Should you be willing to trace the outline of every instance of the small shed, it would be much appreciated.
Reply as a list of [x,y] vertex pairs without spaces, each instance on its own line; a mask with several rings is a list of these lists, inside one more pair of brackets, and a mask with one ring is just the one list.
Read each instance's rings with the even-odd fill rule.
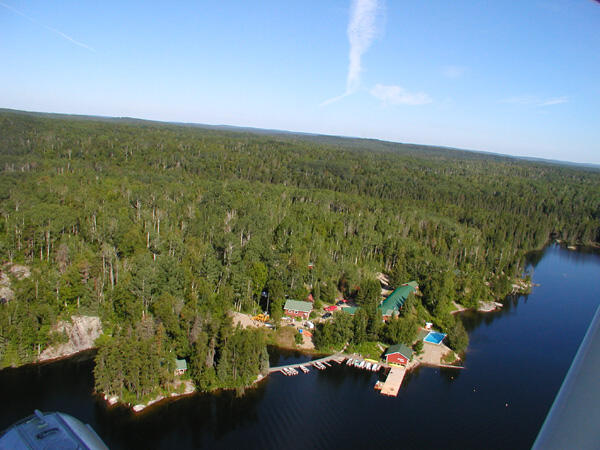
[[180,375],[184,374],[187,370],[187,363],[185,359],[176,359],[176,364],[175,375]]
[[324,311],[331,312],[335,311],[339,308],[335,305],[330,305],[325,307],[324,306]]
[[388,364],[390,363],[404,365],[408,364],[408,363],[412,357],[413,352],[410,348],[403,344],[398,344],[390,346],[384,355]]
[[354,306],[349,306],[341,308],[342,311],[347,313],[351,315],[355,315],[358,309],[358,307]]
[[289,299],[291,300],[287,300],[284,306],[284,312],[287,316],[292,317],[301,317],[307,320],[313,308],[313,304],[309,302],[295,300]]

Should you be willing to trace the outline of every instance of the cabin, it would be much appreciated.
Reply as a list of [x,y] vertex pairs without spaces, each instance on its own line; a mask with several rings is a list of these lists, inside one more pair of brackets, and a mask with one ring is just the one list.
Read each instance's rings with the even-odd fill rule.
[[287,300],[284,306],[284,312],[287,316],[292,317],[300,317],[306,319],[308,319],[311,312],[313,308],[313,304],[309,302],[303,301],[293,300],[289,299],[291,300]]
[[398,315],[399,311],[403,306],[410,294],[415,292],[418,288],[418,284],[414,281],[412,281],[396,288],[378,307],[384,320],[389,320],[390,318]]
[[187,363],[185,359],[176,359],[176,364],[175,375],[183,375],[187,370]]
[[384,355],[388,364],[394,364],[405,365],[409,362],[412,357],[413,352],[410,348],[403,344],[398,344],[390,346]]
[[342,311],[351,315],[355,315],[358,309],[358,307],[354,306],[348,306],[341,308],[341,312]]

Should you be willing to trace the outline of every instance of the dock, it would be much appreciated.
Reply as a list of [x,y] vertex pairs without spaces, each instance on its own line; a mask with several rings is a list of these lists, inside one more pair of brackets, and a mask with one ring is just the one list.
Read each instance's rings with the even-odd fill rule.
[[386,380],[383,384],[381,388],[381,394],[389,396],[397,396],[406,372],[406,368],[404,367],[392,366]]
[[312,365],[318,367],[314,365],[320,363],[332,367],[329,363],[331,361],[336,361],[339,365],[345,358],[342,353],[337,353],[332,355],[322,358],[314,360],[282,366],[278,366],[269,368],[269,373],[280,372],[286,369],[298,369],[302,366],[308,366]]

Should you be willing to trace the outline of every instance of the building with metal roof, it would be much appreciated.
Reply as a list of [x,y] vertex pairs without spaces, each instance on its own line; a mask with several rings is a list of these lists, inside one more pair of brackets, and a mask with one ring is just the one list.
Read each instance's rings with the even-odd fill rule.
[[175,375],[180,375],[184,374],[187,370],[188,369],[186,360],[184,359],[176,359],[176,364]]
[[398,364],[405,365],[409,362],[412,357],[413,353],[412,349],[401,343],[400,344],[396,344],[389,347],[384,354],[387,363],[393,363]]
[[349,306],[341,308],[341,311],[345,312],[351,315],[355,315],[357,311],[359,308],[355,306]]
[[289,299],[286,302],[284,306],[284,312],[287,316],[294,317],[300,317],[308,319],[311,312],[313,308],[313,304],[309,302]]
[[411,282],[396,288],[378,307],[381,312],[383,318],[387,319],[398,313],[403,306],[410,294],[415,292],[418,287],[417,283],[414,281]]

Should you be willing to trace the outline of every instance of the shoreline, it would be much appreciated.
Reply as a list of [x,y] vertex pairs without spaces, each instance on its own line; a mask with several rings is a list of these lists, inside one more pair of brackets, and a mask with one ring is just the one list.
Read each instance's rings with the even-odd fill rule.
[[[18,365],[13,365],[0,368],[0,371],[4,370],[17,369],[24,368],[28,366],[38,366],[55,363],[64,360],[72,358],[76,358],[79,356],[83,356],[84,353],[88,352],[92,353],[98,350],[98,347],[92,347],[84,349],[75,352],[57,357],[56,358],[40,360],[38,359],[34,361],[28,362]],[[84,359],[93,359],[93,356],[88,357]]]
[[[75,358],[83,354],[97,350],[97,347],[90,347],[73,353],[62,355],[56,358],[41,361],[38,360],[14,366],[8,366],[3,369],[16,369],[21,367],[52,363],[71,358]],[[174,392],[167,396],[160,396],[148,402],[140,411],[157,404],[161,404],[165,400],[174,399],[199,393],[209,393],[221,390],[231,390],[229,389],[220,388],[209,391],[204,391],[200,392],[195,389],[190,392],[178,393]],[[294,347],[289,347],[273,344],[268,344],[274,347],[289,351],[298,352],[306,356],[326,355],[315,350],[311,350]],[[406,369],[408,371],[421,366],[443,368],[460,368],[460,366],[455,366],[447,364],[432,364],[419,362]],[[122,403],[117,400],[110,404],[109,400],[115,396],[109,397],[99,391],[95,393],[103,398],[110,407],[119,404],[127,407],[133,410],[133,406],[127,403]],[[454,305],[458,308],[451,314],[457,314],[468,310],[483,313],[497,311],[497,309],[487,310],[483,310],[471,308],[467,308],[458,304]],[[244,389],[254,387],[269,376],[260,376]],[[577,250],[581,251],[587,248],[597,250],[600,246],[588,245],[577,246]],[[554,243],[563,247],[563,243],[557,240],[550,240],[542,249]],[[529,281],[528,288],[540,285]],[[85,359],[94,358],[91,355]],[[459,357],[454,361],[461,361]],[[501,305],[501,303],[495,302],[494,303]],[[533,249],[531,252],[538,251]]]
[[[132,411],[133,413],[138,414],[146,410],[152,406],[160,406],[168,401],[176,401],[183,397],[188,397],[197,394],[212,394],[219,391],[229,391],[238,389],[236,388],[217,388],[207,391],[199,391],[194,385],[192,380],[184,380],[178,385],[186,384],[187,388],[182,392],[172,392],[167,395],[161,394],[145,403],[139,403],[133,406],[131,403],[120,401],[119,397],[115,395],[111,396],[107,394],[99,392],[94,392],[106,403],[106,407],[109,408],[120,406],[124,407]],[[255,380],[250,385],[243,388],[245,390],[257,387],[258,384],[268,378],[268,373],[265,375],[259,374]]]
[[[453,315],[467,311],[473,311],[481,313],[486,313],[498,311],[505,305],[497,299],[496,300],[486,301],[479,300],[477,307],[466,307],[456,301],[451,302],[455,309],[449,313]],[[530,294],[533,287],[539,286],[539,284],[535,283],[531,280],[528,281],[524,278],[515,278],[511,285],[512,289],[510,293],[505,296],[504,299],[512,295],[526,295]]]

